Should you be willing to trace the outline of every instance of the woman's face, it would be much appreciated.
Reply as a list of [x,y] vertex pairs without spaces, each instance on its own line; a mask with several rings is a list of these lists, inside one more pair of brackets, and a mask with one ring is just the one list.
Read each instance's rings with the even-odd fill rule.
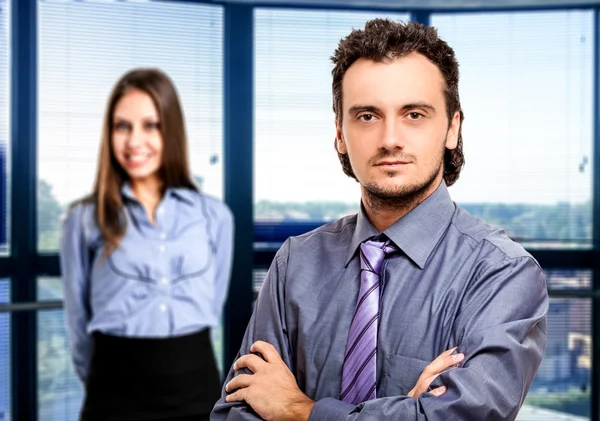
[[163,139],[160,124],[161,124],[158,111],[150,95],[140,90],[130,90],[119,99],[114,108],[112,134],[112,148],[116,159],[129,176],[132,182],[142,181],[158,177],[158,172],[162,165],[163,145]]

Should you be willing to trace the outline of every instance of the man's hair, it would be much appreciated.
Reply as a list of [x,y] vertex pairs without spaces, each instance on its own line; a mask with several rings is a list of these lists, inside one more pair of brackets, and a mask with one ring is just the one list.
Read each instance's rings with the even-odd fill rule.
[[[336,120],[341,127],[343,114],[342,105],[342,83],[344,75],[350,66],[359,59],[365,59],[377,62],[385,62],[406,56],[414,52],[424,56],[437,66],[443,77],[445,84],[444,89],[445,103],[449,124],[457,110],[460,115],[460,123],[457,146],[454,150],[446,149],[444,157],[444,178],[448,186],[452,185],[458,178],[464,163],[462,136],[462,124],[464,117],[460,104],[458,87],[459,77],[458,63],[453,50],[446,42],[440,39],[435,28],[416,23],[397,23],[388,19],[375,19],[367,22],[364,29],[355,29],[345,38],[341,40],[334,55],[331,59],[335,65],[332,71],[333,79],[332,83],[333,105]],[[337,152],[345,174],[356,179],[352,169],[348,155]]]

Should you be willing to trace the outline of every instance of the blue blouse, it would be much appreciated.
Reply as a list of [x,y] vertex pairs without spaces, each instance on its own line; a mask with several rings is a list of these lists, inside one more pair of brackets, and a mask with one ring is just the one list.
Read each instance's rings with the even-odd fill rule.
[[86,378],[93,348],[92,331],[118,336],[159,338],[186,334],[219,324],[228,288],[232,261],[233,217],[228,207],[222,202],[188,188],[169,188],[156,210],[156,224],[152,224],[143,208],[127,183],[122,189],[127,225],[126,232],[117,249],[103,259],[104,244],[95,220],[95,204],[80,203],[70,209],[64,223],[61,239],[60,254],[65,311],[71,349],[76,372],[83,382]]

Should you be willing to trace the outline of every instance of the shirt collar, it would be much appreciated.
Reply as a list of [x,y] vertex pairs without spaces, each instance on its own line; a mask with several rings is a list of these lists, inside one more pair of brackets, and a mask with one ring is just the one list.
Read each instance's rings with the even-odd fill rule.
[[129,182],[124,182],[121,188],[121,194],[124,198],[135,201],[138,201],[133,192]]
[[[383,232],[401,250],[416,264],[423,270],[429,256],[449,225],[455,210],[455,205],[450,196],[446,185],[443,180],[439,187],[428,198],[407,214],[401,218]],[[370,223],[362,205],[358,215],[356,228],[353,234],[345,265],[349,264],[360,244],[370,238],[380,234]]]
[[[184,187],[169,187],[166,192],[165,197],[174,196],[179,199],[190,204],[194,204],[194,194],[196,193],[193,189]],[[124,182],[121,191],[122,196],[130,200],[138,201],[133,192],[131,186],[129,182]]]
[[195,204],[194,198],[197,193],[198,192],[190,188],[184,187],[172,187],[167,189],[167,194],[171,194],[180,199],[186,202],[191,205]]

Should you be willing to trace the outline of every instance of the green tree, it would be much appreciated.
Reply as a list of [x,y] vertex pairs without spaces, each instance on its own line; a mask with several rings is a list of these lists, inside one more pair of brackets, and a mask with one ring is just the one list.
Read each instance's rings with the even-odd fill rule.
[[[70,399],[81,400],[81,389],[74,373],[69,350],[64,317],[62,310],[53,310],[38,313],[39,328],[38,333],[38,376],[39,410],[40,419],[51,419],[56,402],[66,402]],[[55,197],[51,185],[44,180],[38,180],[37,208],[38,250],[43,251],[57,251],[59,244],[60,221],[65,208]],[[60,278],[38,278],[38,300],[56,300],[62,298]],[[74,421],[77,414],[73,414]]]
[[38,249],[41,251],[57,251],[59,244],[60,221],[65,207],[60,204],[54,195],[50,184],[41,178],[38,182],[37,212],[38,218]]

